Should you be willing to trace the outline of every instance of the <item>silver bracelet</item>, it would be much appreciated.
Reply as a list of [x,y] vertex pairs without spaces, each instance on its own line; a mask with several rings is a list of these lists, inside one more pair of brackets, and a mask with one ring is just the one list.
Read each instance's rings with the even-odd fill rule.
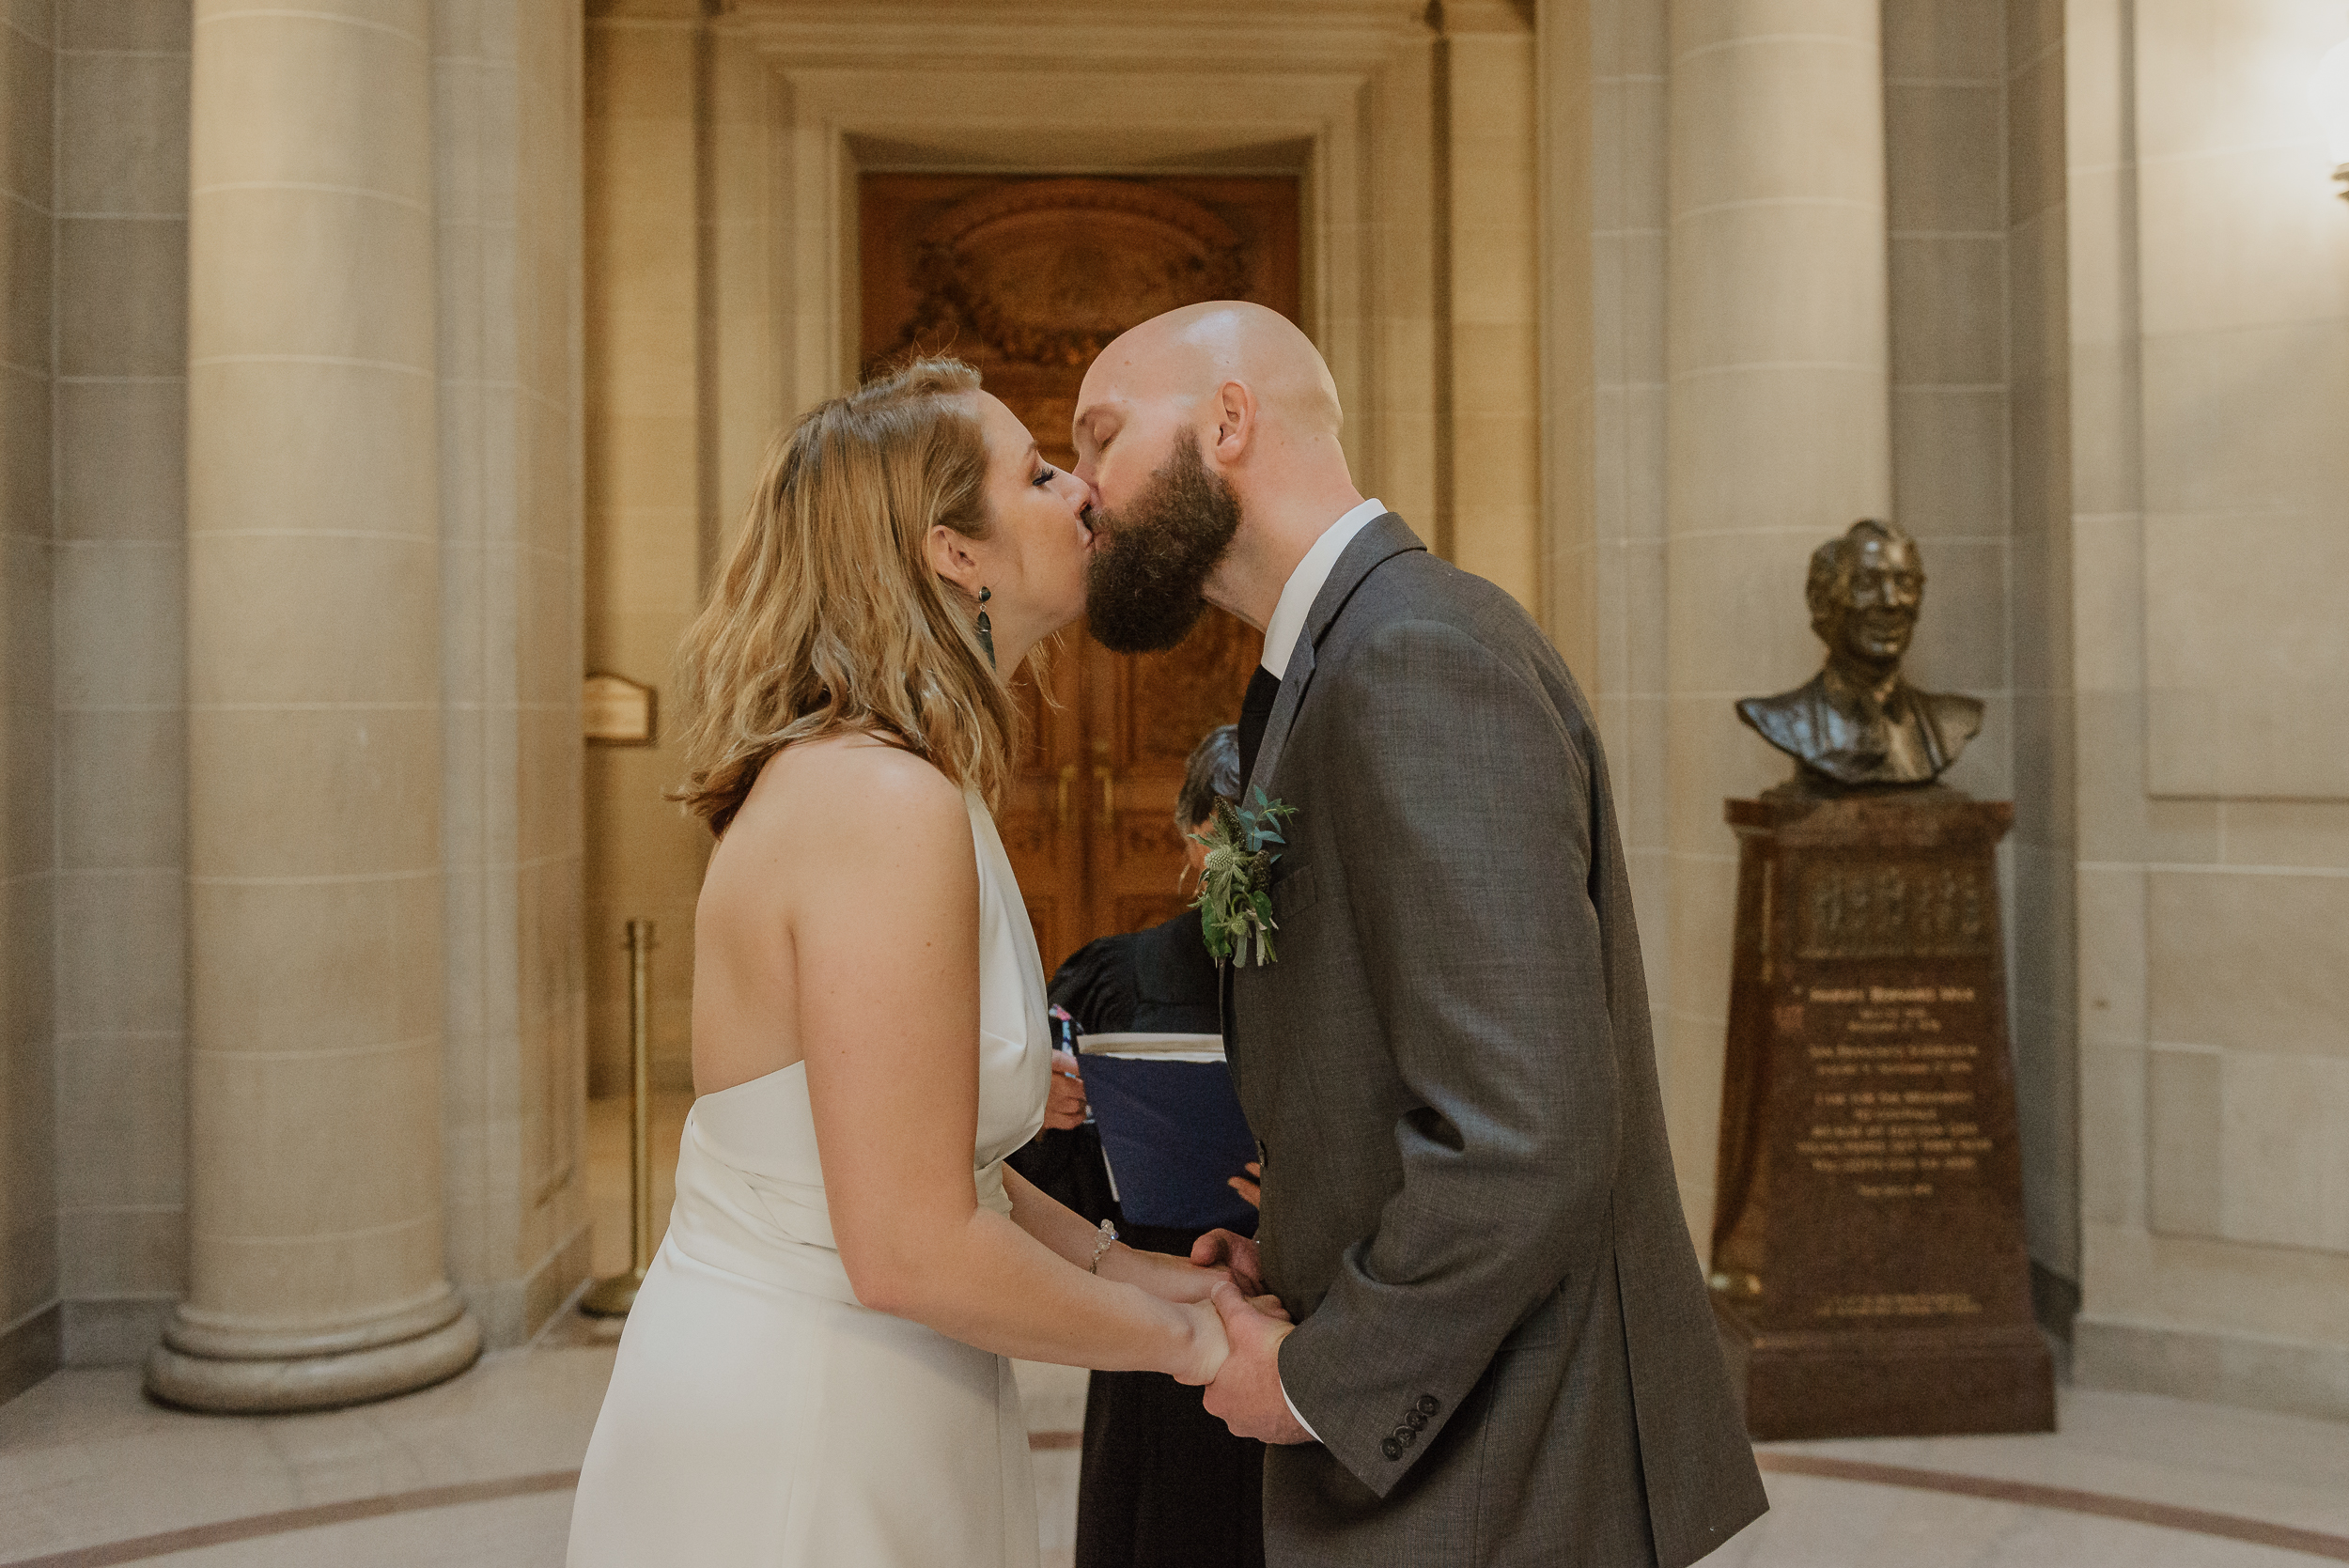
[[1100,1238],[1097,1244],[1088,1266],[1088,1271],[1097,1275],[1099,1263],[1112,1246],[1119,1239],[1117,1231],[1110,1219],[1104,1219],[1099,1223]]

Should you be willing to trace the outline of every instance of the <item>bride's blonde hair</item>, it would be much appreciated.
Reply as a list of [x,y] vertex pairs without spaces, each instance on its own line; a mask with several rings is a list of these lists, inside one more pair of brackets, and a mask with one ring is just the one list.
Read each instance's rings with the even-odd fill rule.
[[926,540],[937,524],[972,538],[987,537],[987,448],[976,403],[980,374],[957,359],[926,357],[809,411],[770,450],[724,573],[679,649],[688,781],[677,797],[722,835],[770,758],[788,744],[854,728],[877,734],[928,760],[952,781],[994,800],[1005,781],[1019,722],[1014,697],[976,636],[975,607],[934,573]]

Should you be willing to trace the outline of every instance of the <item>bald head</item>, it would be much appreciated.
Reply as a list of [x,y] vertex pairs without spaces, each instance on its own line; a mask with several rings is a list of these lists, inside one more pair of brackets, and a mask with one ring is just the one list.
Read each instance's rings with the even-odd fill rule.
[[1343,417],[1335,383],[1318,350],[1301,330],[1279,313],[1252,303],[1222,301],[1186,306],[1156,318],[1126,333],[1107,347],[1087,372],[1078,403],[1080,422],[1089,403],[1107,397],[1206,399],[1226,381],[1240,381],[1252,391],[1266,423],[1300,435],[1336,438]]
[[1106,528],[1160,513],[1174,491],[1227,497],[1239,525],[1205,586],[1206,598],[1261,627],[1295,563],[1328,526],[1361,499],[1354,489],[1341,441],[1342,411],[1334,380],[1313,342],[1289,319],[1259,304],[1226,300],[1182,307],[1142,324],[1112,342],[1086,371],[1073,421],[1079,477],[1091,487]]

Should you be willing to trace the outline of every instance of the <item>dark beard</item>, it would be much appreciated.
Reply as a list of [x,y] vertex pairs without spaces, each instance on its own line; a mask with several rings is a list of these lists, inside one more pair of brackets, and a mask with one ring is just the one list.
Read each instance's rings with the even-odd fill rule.
[[1090,520],[1097,536],[1087,568],[1087,604],[1091,635],[1106,647],[1120,654],[1162,651],[1182,643],[1205,610],[1204,583],[1227,552],[1240,522],[1240,502],[1226,482],[1207,470],[1190,431],[1178,432],[1171,457],[1155,471],[1145,490],[1118,514],[1097,508]]

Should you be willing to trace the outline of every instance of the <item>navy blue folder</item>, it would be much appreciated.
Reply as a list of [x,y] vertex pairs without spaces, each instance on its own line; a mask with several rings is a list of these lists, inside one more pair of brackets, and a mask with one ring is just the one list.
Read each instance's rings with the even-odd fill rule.
[[1107,1033],[1081,1036],[1082,1076],[1121,1211],[1130,1223],[1156,1227],[1202,1230],[1220,1226],[1252,1232],[1257,1211],[1226,1184],[1258,1155],[1223,1063],[1221,1040],[1211,1035]]

